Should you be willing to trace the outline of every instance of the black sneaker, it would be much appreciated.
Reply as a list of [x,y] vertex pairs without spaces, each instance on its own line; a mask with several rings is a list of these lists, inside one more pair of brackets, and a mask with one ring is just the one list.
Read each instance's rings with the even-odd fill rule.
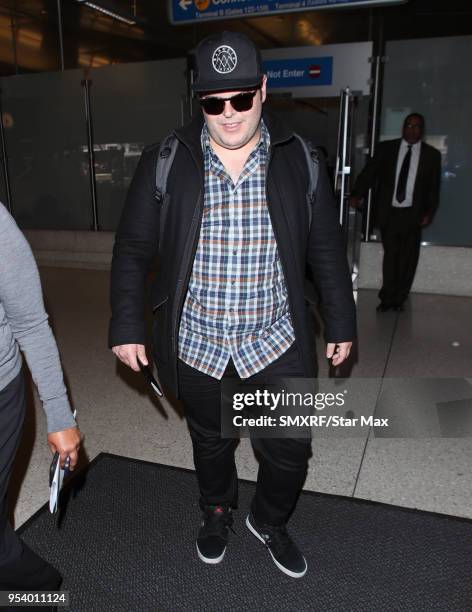
[[264,525],[260,526],[256,523],[251,512],[246,519],[246,525],[251,532],[261,541],[265,544],[275,564],[281,571],[290,576],[296,578],[300,578],[304,576],[307,570],[307,564],[304,557],[287,532],[285,525],[277,526]]
[[199,531],[196,544],[199,558],[204,562],[210,564],[216,564],[222,561],[225,553],[228,539],[228,531],[231,527],[233,523],[233,519],[230,507],[218,506],[213,506],[204,507],[202,522]]

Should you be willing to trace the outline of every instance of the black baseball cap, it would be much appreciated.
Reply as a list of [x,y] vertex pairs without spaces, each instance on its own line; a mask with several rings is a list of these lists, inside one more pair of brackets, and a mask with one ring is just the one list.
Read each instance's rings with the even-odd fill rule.
[[196,75],[192,88],[194,92],[208,92],[257,87],[261,85],[263,76],[261,55],[258,49],[247,36],[238,32],[224,31],[209,36],[202,40],[194,51]]

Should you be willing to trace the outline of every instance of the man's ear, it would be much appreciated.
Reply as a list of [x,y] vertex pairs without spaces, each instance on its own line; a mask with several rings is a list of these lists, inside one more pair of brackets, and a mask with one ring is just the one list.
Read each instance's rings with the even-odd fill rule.
[[266,99],[267,92],[266,90],[267,76],[263,74],[263,78],[261,86],[261,102],[264,103]]

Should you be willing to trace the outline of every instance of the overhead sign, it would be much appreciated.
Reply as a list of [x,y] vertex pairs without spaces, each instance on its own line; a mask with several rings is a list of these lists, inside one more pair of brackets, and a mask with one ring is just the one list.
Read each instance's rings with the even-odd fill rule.
[[329,57],[315,57],[271,60],[263,62],[263,69],[268,79],[267,84],[269,89],[301,87],[324,86],[332,84],[333,70],[333,56]]
[[403,3],[408,0],[169,0],[168,9],[170,22],[176,25],[204,20],[219,20],[235,18],[243,18],[282,13],[326,9],[368,7]]
[[266,49],[261,51],[264,71],[268,78],[267,85],[269,91],[280,93],[289,93],[294,97],[324,97],[339,96],[340,90],[348,87],[353,91],[360,92],[364,95],[370,95],[370,85],[371,65],[369,60],[372,55],[372,42],[362,42],[333,45],[309,46],[290,48]]

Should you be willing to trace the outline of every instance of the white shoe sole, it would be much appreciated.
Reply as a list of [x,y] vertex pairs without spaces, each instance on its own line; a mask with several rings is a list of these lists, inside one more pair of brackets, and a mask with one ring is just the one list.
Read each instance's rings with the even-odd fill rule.
[[221,562],[225,554],[226,550],[226,548],[225,548],[220,556],[216,558],[209,558],[204,556],[201,552],[198,547],[198,542],[196,545],[198,557],[199,557],[202,562],[209,564],[217,564]]
[[[301,572],[294,572],[288,569],[282,565],[276,560],[271,550],[267,547],[268,550],[276,566],[284,573],[294,578],[301,578],[306,574],[307,570],[307,563],[304,557],[303,557],[305,564],[305,569]],[[257,537],[264,545],[266,544],[264,540],[256,530],[251,524],[249,520],[249,514],[246,518],[246,525],[253,535]]]

